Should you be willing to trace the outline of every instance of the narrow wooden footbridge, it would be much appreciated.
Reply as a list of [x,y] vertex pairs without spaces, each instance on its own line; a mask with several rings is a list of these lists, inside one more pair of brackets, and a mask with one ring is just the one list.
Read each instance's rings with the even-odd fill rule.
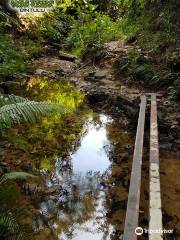
[[156,94],[152,94],[149,96],[141,96],[141,100],[137,130],[135,144],[131,175],[129,191],[127,207],[125,223],[123,238],[123,240],[137,240],[139,236],[143,234],[143,229],[138,225],[139,217],[140,196],[141,188],[141,174],[142,162],[143,150],[144,134],[145,118],[146,114],[147,102],[149,101],[151,102],[150,115],[150,142],[149,165],[149,216],[148,239],[151,240],[163,240],[163,235],[161,203],[160,178],[159,169],[159,156],[158,135],[157,112],[157,98]]

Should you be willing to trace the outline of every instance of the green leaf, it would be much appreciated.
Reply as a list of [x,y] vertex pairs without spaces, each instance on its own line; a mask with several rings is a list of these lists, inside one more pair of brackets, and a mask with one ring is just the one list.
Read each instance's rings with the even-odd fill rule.
[[19,124],[23,121],[31,123],[35,122],[39,116],[46,116],[55,112],[59,112],[63,113],[67,112],[68,108],[64,105],[56,104],[48,102],[41,102],[31,101],[27,99],[18,96],[10,95],[1,95],[0,98],[0,107],[1,105],[0,112],[0,129],[3,130],[3,129],[12,127],[15,124]]
[[0,107],[1,107],[5,105],[17,103],[22,102],[28,101],[27,99],[22,97],[13,95],[14,94],[9,95],[5,94],[0,94]]

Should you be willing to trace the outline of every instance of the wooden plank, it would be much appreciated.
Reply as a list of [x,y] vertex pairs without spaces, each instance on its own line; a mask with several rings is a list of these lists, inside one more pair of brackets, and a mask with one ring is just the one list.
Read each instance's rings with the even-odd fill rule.
[[123,239],[124,240],[135,240],[137,239],[137,235],[135,234],[135,230],[138,226],[139,210],[140,192],[141,180],[141,176],[142,158],[143,150],[144,130],[145,121],[146,101],[146,96],[142,96],[141,99],[141,103],[138,122],[136,137],[134,153],[133,160],[131,176],[129,192],[127,207],[124,232]]
[[151,98],[151,110],[150,131],[150,211],[149,232],[149,240],[161,240],[163,239],[163,235],[161,232],[157,233],[154,231],[162,231],[162,220],[161,199],[160,185],[159,164],[159,153],[158,138],[158,134],[157,113],[157,108],[156,95],[152,93]]

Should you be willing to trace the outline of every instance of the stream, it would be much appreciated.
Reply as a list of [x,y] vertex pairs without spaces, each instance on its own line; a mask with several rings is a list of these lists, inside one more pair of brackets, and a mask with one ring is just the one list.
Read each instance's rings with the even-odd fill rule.
[[107,137],[106,125],[112,123],[111,119],[104,115],[100,114],[99,117],[99,124],[95,123],[91,117],[85,122],[84,127],[85,134],[82,137],[80,145],[74,153],[67,157],[62,159],[62,157],[56,160],[54,171],[49,174],[45,169],[41,169],[41,171],[46,177],[46,183],[49,189],[56,187],[59,193],[53,194],[45,199],[40,205],[40,211],[43,216],[36,220],[36,226],[40,221],[42,228],[44,219],[50,219],[49,224],[60,240],[64,240],[71,239],[75,240],[92,239],[109,239],[113,229],[113,225],[106,226],[106,217],[107,211],[105,207],[106,195],[106,187],[102,184],[107,178],[111,171],[111,163],[108,157],[108,151],[110,148],[110,142]]
[[[44,117],[34,125],[24,124],[20,127],[8,130],[5,134],[15,138],[20,138],[19,144],[7,144],[4,148],[4,153],[7,157],[7,162],[12,169],[29,171],[39,176],[39,183],[30,183],[26,189],[20,196],[19,205],[27,210],[27,223],[33,225],[34,237],[35,240],[43,240],[47,239],[54,240],[116,240],[122,239],[123,229],[125,217],[132,161],[134,138],[134,133],[129,132],[128,125],[119,117],[114,118],[108,115],[103,111],[99,113],[85,104],[83,95],[74,88],[70,83],[56,80],[51,80],[45,77],[39,78],[33,76],[30,80],[23,85],[24,90],[23,95],[36,100],[50,100],[59,104],[66,103],[70,110],[68,114],[64,113],[56,114],[49,117]],[[161,152],[161,165],[163,212],[165,217],[164,224],[167,228],[179,229],[179,210],[178,173],[180,168],[178,156]],[[141,202],[140,211],[140,225],[144,227],[148,226],[148,191],[147,187],[148,165],[148,149],[146,149],[144,155]],[[173,165],[167,168],[166,162],[173,161]],[[171,208],[172,204],[176,204],[176,209]],[[33,189],[36,184],[36,193]],[[23,89],[17,89],[17,93]],[[168,235],[166,239],[172,239]]]

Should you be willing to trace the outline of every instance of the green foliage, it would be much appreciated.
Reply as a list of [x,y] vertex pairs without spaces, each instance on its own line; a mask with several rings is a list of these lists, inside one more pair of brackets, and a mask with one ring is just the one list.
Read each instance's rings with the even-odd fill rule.
[[76,19],[78,19],[81,14],[93,13],[93,12],[96,8],[93,1],[89,0],[84,1],[84,0],[66,0],[62,0],[60,1],[56,1],[58,2],[58,6],[64,13],[72,16]]
[[142,24],[141,22],[137,20],[135,21],[131,19],[131,20],[126,17],[119,19],[119,31],[123,32],[122,33],[123,38],[127,43],[132,42],[134,41],[132,40],[136,40],[137,36],[141,31],[142,29]]
[[127,56],[119,60],[119,63],[120,71],[129,75],[135,80],[141,81],[139,80],[141,80],[145,82],[146,84],[150,85],[154,82],[158,80],[158,79],[157,75],[156,77],[149,62],[148,61],[148,60],[144,55],[139,53],[138,50],[133,49],[129,49]]
[[66,49],[70,50],[72,53],[78,56],[82,56],[88,53],[88,52],[92,52],[93,53],[97,51],[98,47],[102,47],[102,44],[109,41],[118,39],[121,36],[119,30],[119,25],[111,20],[107,15],[96,14],[94,17],[92,15],[88,14],[84,16],[80,16],[83,17],[73,25],[72,30],[69,35],[66,41]]
[[55,10],[44,15],[44,16],[40,21],[40,33],[44,39],[50,43],[57,43],[62,44],[70,30],[74,20],[73,17],[63,12],[62,9],[57,7]]
[[10,184],[8,183],[10,182],[7,182],[3,184],[0,184],[0,204],[1,208],[7,208],[7,205],[9,209],[12,208],[14,208],[17,202],[17,200],[19,196],[19,192],[17,191],[17,187],[14,182]]
[[[1,95],[1,104],[3,104],[0,109],[0,129],[10,128],[14,124],[20,123],[23,121],[34,123],[39,116],[44,116],[48,114],[51,114],[55,112],[60,111],[62,112],[67,110],[64,105],[60,105],[46,102],[39,102],[31,101],[27,99],[20,98],[13,95],[14,96],[9,96]],[[6,102],[6,98],[7,100],[7,105]],[[14,102],[13,104],[13,100],[14,98]]]
[[25,225],[20,224],[19,219],[19,213],[13,209],[13,205],[15,204],[17,195],[17,189],[11,186],[7,185],[6,186],[7,181],[16,180],[20,179],[21,180],[25,180],[28,178],[32,178],[36,177],[34,175],[22,172],[10,172],[12,173],[7,173],[0,177],[0,201],[1,205],[0,210],[0,239],[5,240],[19,240],[32,239],[29,233],[29,231]]
[[31,59],[33,57],[37,57],[41,55],[42,53],[42,46],[43,42],[41,38],[39,37],[36,38],[38,39],[33,40],[26,37],[22,37],[20,40],[20,49],[27,57],[27,59]]
[[0,236],[2,240],[28,240],[32,239],[29,233],[27,232],[27,228],[19,223],[19,222],[15,214],[11,211],[5,211],[4,209],[0,209]]
[[1,35],[0,38],[0,78],[5,78],[10,77],[8,78],[16,77],[21,73],[25,71],[27,62],[26,63],[27,55],[25,52],[20,52],[14,45],[14,43],[12,35],[8,34],[4,35]]
[[169,92],[171,99],[180,101],[180,78],[178,78],[175,82],[174,80],[173,86],[169,87],[170,92]]
[[16,96],[12,94],[13,95],[0,94],[0,107],[11,104],[13,104],[25,102],[27,101],[27,99],[19,96]]

